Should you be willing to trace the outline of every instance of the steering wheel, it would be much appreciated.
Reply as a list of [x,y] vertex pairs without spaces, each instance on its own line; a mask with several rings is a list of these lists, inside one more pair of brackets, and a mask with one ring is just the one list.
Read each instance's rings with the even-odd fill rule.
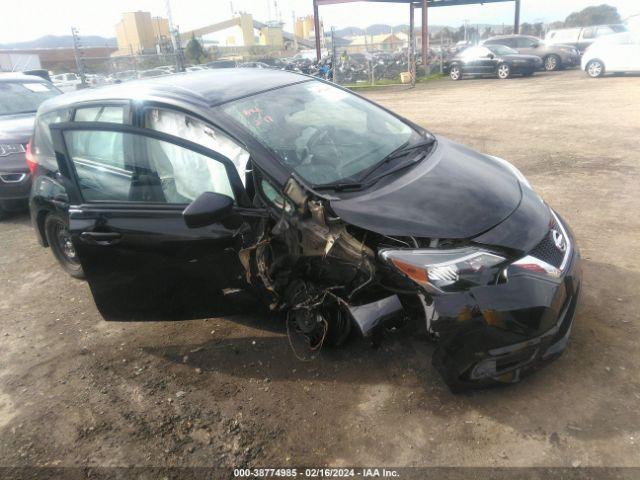
[[[307,156],[312,155],[316,152],[316,147],[331,149],[326,154],[322,155],[314,156],[314,161],[317,157],[318,161],[324,158],[334,156],[336,159],[339,155],[337,147],[333,138],[335,134],[335,127],[329,126],[323,129],[319,129],[310,136],[306,146]],[[324,164],[329,162],[320,162]],[[322,142],[326,140],[326,143]],[[329,164],[333,165],[335,164],[331,163]]]

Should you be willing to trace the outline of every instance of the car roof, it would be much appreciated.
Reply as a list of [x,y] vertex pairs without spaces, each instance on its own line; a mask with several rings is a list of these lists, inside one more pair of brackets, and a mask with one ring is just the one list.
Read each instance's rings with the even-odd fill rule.
[[496,35],[491,37],[487,39],[487,41],[496,39],[517,38],[527,38],[531,39],[540,40],[539,38],[531,35],[517,34],[506,34],[504,35]]
[[42,82],[46,82],[42,77],[35,75],[27,75],[22,73],[9,72],[5,73],[0,73],[0,82],[14,82],[18,81],[25,82],[32,82],[37,81]]
[[91,102],[105,100],[142,100],[150,98],[156,99],[160,98],[197,104],[203,107],[213,107],[240,98],[283,86],[311,80],[308,76],[286,71],[265,69],[237,69],[206,70],[180,73],[131,81],[121,84],[72,92],[47,100],[42,106],[42,111],[49,111],[69,107],[77,103]]

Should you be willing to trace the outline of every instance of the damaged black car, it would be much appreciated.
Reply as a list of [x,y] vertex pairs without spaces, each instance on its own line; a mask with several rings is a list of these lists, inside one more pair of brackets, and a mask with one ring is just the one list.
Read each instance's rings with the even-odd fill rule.
[[98,308],[106,320],[185,319],[225,314],[230,292],[241,290],[264,302],[284,322],[295,353],[343,343],[355,332],[366,337],[407,317],[418,319],[437,344],[432,362],[453,391],[517,381],[561,353],[567,344],[579,295],[581,279],[578,248],[568,224],[535,193],[521,172],[504,160],[479,153],[428,131],[368,100],[328,82],[291,72],[240,69],[171,75],[97,90],[80,91],[51,99],[40,107],[30,150],[36,168],[30,203],[32,221],[41,244],[49,247],[68,273],[87,280]]

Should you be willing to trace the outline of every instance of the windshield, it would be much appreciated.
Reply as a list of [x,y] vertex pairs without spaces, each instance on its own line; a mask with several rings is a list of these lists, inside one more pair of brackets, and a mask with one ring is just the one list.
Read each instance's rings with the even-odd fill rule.
[[509,47],[502,45],[488,45],[487,48],[489,48],[494,54],[499,55],[510,55],[517,54],[519,53],[515,50]]
[[9,115],[23,113],[35,113],[41,103],[51,97],[59,94],[58,90],[48,83],[40,82],[36,81],[30,82],[4,82],[0,81],[0,115]]
[[224,112],[242,125],[265,146],[275,153],[281,163],[313,185],[321,185],[346,180],[356,180],[358,174],[377,164],[392,152],[412,141],[420,139],[419,134],[405,123],[382,109],[354,95],[324,83],[313,81],[280,88],[231,102],[223,107]]

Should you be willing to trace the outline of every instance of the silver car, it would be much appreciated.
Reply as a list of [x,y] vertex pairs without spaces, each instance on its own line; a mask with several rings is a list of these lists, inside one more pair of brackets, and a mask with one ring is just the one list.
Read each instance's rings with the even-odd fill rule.
[[514,49],[522,54],[539,56],[542,59],[545,70],[550,71],[558,70],[563,68],[574,67],[580,65],[580,55],[577,48],[569,45],[555,44],[546,43],[537,37],[524,35],[506,35],[489,38],[482,44],[486,45],[504,45]]

